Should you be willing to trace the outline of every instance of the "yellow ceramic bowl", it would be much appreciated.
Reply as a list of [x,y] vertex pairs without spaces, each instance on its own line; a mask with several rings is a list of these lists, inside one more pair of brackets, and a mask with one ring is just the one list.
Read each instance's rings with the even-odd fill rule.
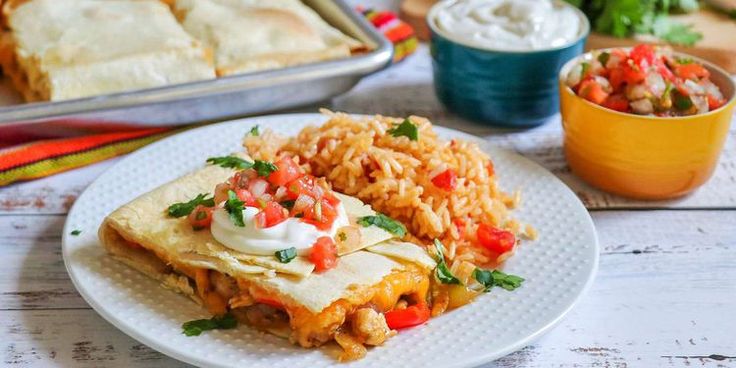
[[587,182],[603,190],[624,196],[641,199],[666,199],[684,195],[699,187],[710,178],[715,168],[725,141],[736,103],[734,82],[726,72],[711,63],[689,55],[681,54],[675,55],[691,58],[703,64],[711,72],[711,79],[721,90],[728,102],[722,107],[704,114],[682,117],[653,117],[622,113],[599,106],[579,97],[563,82],[569,70],[584,59],[592,59],[591,52],[569,61],[560,71],[560,82],[561,113],[564,132],[564,147],[567,160],[573,172]]

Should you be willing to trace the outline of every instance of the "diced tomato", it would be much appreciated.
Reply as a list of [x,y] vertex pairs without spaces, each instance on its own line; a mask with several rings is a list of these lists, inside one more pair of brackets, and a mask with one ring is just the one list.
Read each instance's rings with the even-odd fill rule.
[[722,106],[725,102],[717,97],[710,94],[709,95],[708,93],[707,98],[709,109],[711,111],[718,108]]
[[388,327],[392,329],[400,329],[419,325],[424,323],[430,318],[430,311],[426,303],[415,304],[404,309],[396,309],[389,311],[384,314]]
[[646,76],[645,71],[641,69],[638,65],[631,65],[627,63],[622,66],[623,80],[630,85],[637,84],[645,80]]
[[665,63],[664,58],[660,58],[655,61],[655,63],[657,72],[667,81],[671,82],[675,80],[675,76]]
[[454,190],[457,184],[457,175],[454,170],[448,169],[433,177],[431,180],[434,185],[439,188],[446,191],[450,191]]
[[272,184],[276,186],[282,186],[302,176],[303,174],[301,168],[289,157],[284,157],[274,164],[279,168],[268,176],[268,181]]
[[613,94],[608,97],[602,104],[602,106],[616,111],[625,112],[629,112],[629,102],[624,95],[620,94]]
[[208,207],[201,205],[199,205],[189,214],[188,219],[190,223],[195,230],[199,230],[210,226],[212,222],[213,207]]
[[340,201],[334,194],[330,193],[325,193],[325,196],[324,194],[323,199],[327,201],[332,207],[337,208],[337,207],[340,203]]
[[329,230],[337,217],[337,209],[329,203],[326,199],[322,199],[312,206],[305,209],[302,221],[313,225],[320,230]]
[[286,184],[287,191],[286,193],[287,199],[294,200],[298,198],[300,194],[304,194],[314,197],[313,190],[315,184],[314,181],[314,177],[309,175],[305,175],[301,177]]
[[580,96],[596,104],[601,104],[608,97],[608,93],[606,93],[601,85],[592,79],[587,79],[580,83],[579,96]]
[[286,220],[287,216],[285,209],[279,204],[276,202],[268,201],[265,206],[255,217],[257,227],[262,228],[268,228],[276,225]]
[[247,206],[256,206],[256,199],[251,192],[246,189],[236,189],[235,192],[238,199],[242,201]]
[[639,44],[632,48],[629,56],[634,62],[637,65],[642,69],[645,69],[646,67],[654,65],[656,56],[655,55],[655,51],[653,46],[649,44]]
[[617,67],[609,70],[609,81],[614,91],[618,91],[625,82],[623,68]]
[[511,250],[512,250],[516,242],[515,235],[511,232],[493,227],[487,224],[481,223],[478,228],[476,234],[479,242],[482,246],[491,251],[498,254],[502,254]]
[[262,304],[268,305],[275,308],[279,309],[283,309],[284,305],[279,301],[271,298],[256,298],[256,302]]
[[710,74],[708,70],[701,65],[693,62],[692,63],[675,65],[674,69],[674,73],[679,77],[686,79],[690,79],[707,78]]
[[333,268],[337,265],[337,248],[332,238],[330,237],[324,236],[317,239],[317,240],[311,249],[308,257],[309,261],[313,263],[317,272],[321,272]]

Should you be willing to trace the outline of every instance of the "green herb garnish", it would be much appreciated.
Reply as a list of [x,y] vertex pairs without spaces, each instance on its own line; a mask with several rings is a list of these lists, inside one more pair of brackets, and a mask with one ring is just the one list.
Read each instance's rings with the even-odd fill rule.
[[190,214],[198,205],[202,205],[208,207],[212,207],[215,205],[213,197],[209,198],[206,198],[207,194],[198,194],[195,198],[187,202],[177,203],[173,204],[169,206],[167,211],[169,216],[177,218],[186,216]]
[[453,275],[445,261],[442,249],[443,247],[442,243],[438,239],[434,239],[434,243],[437,255],[437,264],[435,273],[439,281],[444,284],[460,284],[460,280]]
[[677,58],[676,59],[677,63],[681,65],[684,65],[693,63],[695,61],[691,58],[683,57],[679,57]]
[[218,316],[208,319],[202,319],[185,322],[182,326],[183,334],[187,336],[199,336],[203,331],[219,329],[231,329],[237,327],[237,320],[233,315],[228,313],[222,316]]
[[259,129],[259,125],[256,125],[250,129],[249,134],[252,136],[259,136],[260,134]]
[[520,287],[524,279],[518,276],[508,274],[495,270],[484,270],[477,267],[473,272],[472,276],[482,285],[484,286],[484,292],[489,292],[493,286],[497,286],[512,292],[516,288]]
[[585,76],[590,69],[591,67],[590,63],[586,62],[582,62],[584,63],[581,63],[581,77],[585,77]]
[[266,177],[272,173],[273,172],[278,170],[278,167],[274,164],[267,161],[258,160],[257,159],[253,165],[253,169],[255,169],[258,175],[262,177]]
[[393,126],[395,127],[386,131],[393,136],[396,137],[404,136],[408,138],[413,141],[417,141],[419,134],[417,126],[412,123],[409,119],[405,119],[401,124]]
[[241,227],[245,226],[242,212],[243,208],[244,202],[239,199],[234,191],[228,189],[228,199],[225,203],[224,208],[228,213],[230,218],[234,225]]
[[288,263],[292,260],[297,257],[297,252],[295,247],[285,249],[281,250],[275,252],[275,257],[282,263]]
[[73,236],[77,236],[81,234],[81,230],[76,229],[74,230],[73,230],[69,233]]
[[605,67],[605,66],[610,58],[610,53],[606,52],[602,52],[604,53],[599,54],[597,58],[598,61]]
[[402,237],[406,235],[406,229],[404,225],[398,221],[379,213],[376,215],[360,217],[357,222],[360,226],[367,227],[372,225],[383,229],[399,237]]
[[689,110],[693,105],[693,103],[690,97],[682,94],[675,90],[673,94],[674,95],[673,104],[678,110]]
[[206,162],[213,164],[218,165],[225,168],[244,169],[248,169],[253,167],[255,164],[239,157],[233,156],[223,156],[221,157],[212,157],[207,159]]
[[689,26],[671,19],[667,14],[689,12],[697,10],[699,6],[697,0],[649,0],[645,1],[633,0],[565,0],[582,10],[588,18],[594,30],[600,33],[606,34],[621,38],[629,37],[635,34],[650,34],[670,43],[682,45],[692,45],[702,38],[702,34],[695,31]]
[[279,203],[281,206],[289,210],[290,210],[294,207],[295,203],[295,200],[287,200]]

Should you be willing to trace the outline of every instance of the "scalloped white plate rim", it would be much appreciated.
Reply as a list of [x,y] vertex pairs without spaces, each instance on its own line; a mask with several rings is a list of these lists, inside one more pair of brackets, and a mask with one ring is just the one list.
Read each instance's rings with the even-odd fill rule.
[[[168,356],[189,364],[200,366],[213,366],[211,362],[184,353],[175,347],[158,340],[149,338],[138,332],[136,328],[125,323],[108,310],[107,306],[99,302],[82,281],[77,277],[70,253],[71,249],[70,244],[76,239],[71,233],[73,226],[69,220],[75,212],[79,210],[86,198],[101,178],[117,171],[125,162],[141,160],[160,145],[166,145],[168,140],[187,135],[193,138],[197,134],[209,129],[215,129],[219,126],[235,124],[244,124],[244,135],[251,126],[259,125],[263,128],[278,122],[279,118],[304,119],[305,123],[314,123],[325,119],[324,115],[315,113],[296,113],[258,116],[220,122],[188,130],[165,138],[140,149],[130,154],[104,172],[84,190],[68,213],[62,235],[62,257],[67,271],[73,284],[84,300],[103,318],[124,333],[136,340]],[[459,361],[449,367],[472,367],[498,359],[528,346],[556,326],[583,297],[591,287],[597,273],[599,262],[599,245],[597,233],[593,222],[584,206],[567,186],[555,177],[558,183],[577,200],[575,205],[584,211],[586,216],[586,225],[592,230],[594,258],[583,286],[575,297],[556,317],[551,319],[542,327],[522,338],[501,348]],[[440,138],[449,134],[463,139],[479,143],[484,151],[500,151],[548,173],[553,176],[547,169],[523,156],[504,148],[489,146],[488,142],[470,134],[453,129],[435,125],[434,128]],[[369,354],[380,354],[380,352],[369,352]],[[367,116],[360,114],[351,114],[355,116]],[[132,200],[134,196],[127,200]]]

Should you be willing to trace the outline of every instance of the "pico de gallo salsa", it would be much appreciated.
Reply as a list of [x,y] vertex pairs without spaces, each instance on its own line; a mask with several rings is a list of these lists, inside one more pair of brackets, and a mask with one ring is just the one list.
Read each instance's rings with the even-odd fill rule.
[[726,101],[721,91],[710,79],[710,72],[701,64],[689,58],[673,55],[671,49],[641,43],[630,50],[618,49],[594,51],[590,60],[586,60],[574,66],[567,75],[565,82],[577,95],[595,104],[620,112],[663,117],[683,116],[701,114],[714,110],[724,105]]

